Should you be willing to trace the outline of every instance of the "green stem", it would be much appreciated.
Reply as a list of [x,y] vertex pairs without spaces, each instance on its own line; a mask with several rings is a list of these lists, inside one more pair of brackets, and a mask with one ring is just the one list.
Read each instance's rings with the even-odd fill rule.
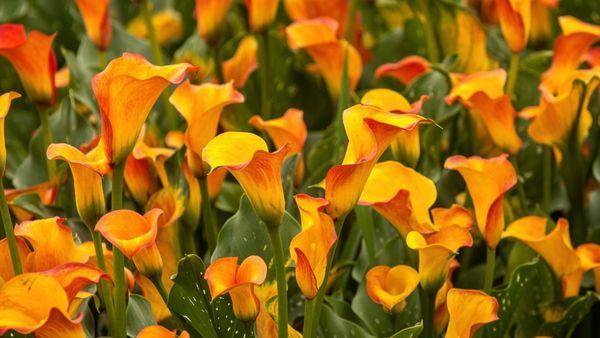
[[150,279],[153,284],[159,293],[161,297],[165,304],[168,304],[169,296],[169,295],[164,286],[162,282],[160,274],[151,278]]
[[106,50],[103,50],[97,49],[98,63],[99,69],[102,70],[105,68],[107,61],[107,54]]
[[356,8],[356,0],[350,0],[349,8],[349,12],[344,34],[344,38],[350,43],[352,43],[354,36],[354,28]]
[[429,7],[430,5],[428,1],[420,0],[411,1],[411,6],[414,11],[419,14],[418,16],[419,18],[426,36],[425,40],[427,53],[428,58],[431,63],[438,63],[440,60],[440,52],[438,46],[434,24],[434,21]]
[[[114,334],[115,329],[115,314],[114,307],[113,298],[110,292],[110,286],[108,282],[103,278],[100,283],[100,294],[106,310],[109,320],[111,332],[109,333]],[[98,264],[101,270],[107,273],[102,245],[102,239],[100,233],[91,230],[94,246],[95,252]]]
[[287,283],[285,275],[285,262],[282,242],[281,241],[281,237],[279,233],[279,227],[269,228],[270,237],[273,248],[273,256],[276,273],[278,296],[278,337],[283,338],[288,337],[288,311],[287,288]]
[[[126,325],[127,321],[125,292],[125,283],[124,266],[125,258],[119,249],[113,246],[114,272],[114,286],[115,324],[116,329],[114,333],[117,338],[126,338]],[[122,209],[123,187],[123,177],[124,175],[125,163],[118,163],[113,168],[111,203],[112,211]]]
[[518,163],[516,155],[512,156],[510,156],[510,160],[516,172],[517,176],[517,184],[516,184],[518,195],[521,212],[521,216],[527,214],[528,210],[527,209],[527,202],[525,192],[523,185],[523,183],[519,174],[520,173],[518,165]]
[[422,318],[423,322],[423,329],[422,333],[419,337],[427,338],[431,338],[435,337],[434,320],[434,307],[435,305],[433,301],[435,293],[431,294],[421,286],[419,286],[419,297],[421,305]]
[[369,266],[373,266],[375,264],[376,246],[375,239],[374,226],[374,222],[371,210],[370,208],[362,206],[357,206],[354,210],[356,214],[357,222],[363,234],[363,238],[365,242],[366,247],[369,260]]
[[217,240],[219,231],[215,215],[211,203],[210,197],[208,191],[208,187],[207,176],[204,176],[199,179],[199,183],[201,191],[201,212],[204,226],[206,227],[207,237],[210,252],[214,251],[216,247]]
[[510,59],[509,66],[509,70],[508,77],[506,83],[506,87],[505,91],[508,96],[512,99],[518,75],[520,59],[520,53],[512,53]]
[[222,84],[224,82],[224,78],[222,70],[221,61],[221,52],[220,43],[216,43],[213,48],[213,56],[215,69],[215,73],[218,83]]
[[552,185],[552,168],[553,164],[552,153],[552,148],[548,146],[544,146],[543,163],[543,192],[542,207],[544,211],[549,215],[551,211]]
[[6,199],[3,185],[2,178],[0,178],[0,209],[3,226],[4,230],[8,243],[9,247],[9,251],[13,269],[14,275],[18,275],[23,272],[21,263],[15,238],[13,224],[11,218],[10,213]]
[[338,147],[336,147],[336,152],[334,152],[334,162],[336,163],[341,162],[344,147],[342,145],[346,145],[346,135],[343,122],[343,113],[349,103],[350,91],[348,73],[348,51],[347,48],[344,52],[344,57],[342,74],[340,86],[340,91],[337,103],[337,109],[335,119],[335,133]]
[[260,33],[259,58],[259,70],[261,90],[261,116],[266,120],[271,118],[271,105],[269,93],[269,32],[267,28],[264,31]]
[[494,247],[494,249],[487,247],[486,260],[486,266],[484,284],[484,289],[483,287],[485,293],[490,294],[493,286],[493,282],[495,274],[495,269],[496,251]]
[[[184,253],[185,254],[196,254],[197,252],[195,241],[195,236],[193,236],[193,232],[182,231],[180,235],[180,238],[182,242]],[[185,227],[184,230],[186,230]]]
[[[44,144],[44,154],[52,142],[52,132],[50,127],[48,110],[51,108],[45,108],[37,105],[43,136]],[[55,171],[56,165],[54,161],[46,159],[47,171],[49,181],[53,179]]]
[[[339,241],[336,241],[333,246],[328,256],[328,261],[327,261],[324,279],[319,289],[315,298],[309,302],[311,307],[311,314],[307,321],[305,317],[303,333],[303,338],[312,338],[316,336],[320,314],[330,274],[334,257],[338,246]],[[335,221],[336,233],[340,234],[345,221],[346,215],[343,215]]]

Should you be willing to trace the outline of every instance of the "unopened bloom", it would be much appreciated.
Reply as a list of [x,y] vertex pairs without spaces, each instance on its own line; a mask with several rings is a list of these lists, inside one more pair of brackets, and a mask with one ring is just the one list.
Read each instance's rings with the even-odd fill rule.
[[487,159],[476,156],[466,158],[463,156],[452,156],[446,160],[444,167],[453,170],[458,170],[465,181],[469,192],[473,201],[477,225],[481,234],[489,248],[495,248],[500,240],[505,225],[504,218],[503,202],[505,193],[517,183],[517,178],[515,170],[509,161],[505,153],[499,156]]
[[382,77],[391,77],[396,79],[406,86],[410,85],[415,80],[422,75],[429,72],[431,67],[428,61],[421,56],[413,55],[404,58],[396,62],[383,64],[376,69],[375,76],[376,80]]
[[249,35],[243,38],[239,43],[234,55],[229,59],[222,62],[223,79],[226,83],[233,82],[233,85],[237,88],[243,88],[250,76],[258,67],[258,58],[257,54],[258,48],[258,43],[254,36]]
[[299,288],[307,299],[313,299],[321,287],[325,277],[325,272],[330,251],[337,238],[336,231],[332,219],[326,214],[323,211],[328,203],[325,199],[312,197],[308,195],[299,194],[294,197],[300,211],[302,230],[290,241],[290,255],[296,264],[296,278]]
[[111,42],[112,32],[110,21],[110,0],[76,0],[77,7],[81,13],[88,37],[95,44],[98,49],[103,50],[107,49]]
[[210,43],[214,41],[218,37],[219,29],[225,24],[227,15],[232,4],[232,0],[195,0],[195,12],[197,23],[198,34],[206,41]]
[[0,27],[0,55],[8,59],[15,69],[20,78],[26,92],[32,101],[39,105],[53,105],[56,101],[56,89],[54,79],[56,68],[56,58],[52,48],[52,44],[55,34],[49,36],[37,31],[31,31],[27,36],[24,26],[19,24],[2,24]]
[[281,175],[282,162],[290,149],[287,145],[274,152],[270,153],[264,140],[256,135],[244,132],[226,132],[212,139],[203,149],[202,158],[209,166],[211,171],[221,167],[226,168],[237,180],[250,200],[256,213],[263,222],[270,228],[278,227],[283,217],[285,205]]
[[447,304],[449,315],[449,322],[446,334],[446,338],[471,338],[480,327],[488,323],[498,320],[497,311],[498,313],[498,303],[496,299],[478,290],[470,290],[453,288],[448,291],[447,298]]
[[275,17],[279,4],[279,0],[245,0],[245,4],[248,12],[248,16],[250,27],[254,31],[262,31],[271,24]]
[[[163,10],[152,15],[151,19],[151,23],[155,31],[157,43],[162,46],[179,41],[182,37],[183,33],[183,25],[180,13],[174,10]],[[146,25],[142,16],[138,16],[130,21],[127,26],[127,31],[132,35],[144,39],[148,38],[148,33]]]
[[208,282],[212,300],[227,293],[230,295],[232,301],[234,314],[239,320],[246,321],[254,321],[259,313],[260,307],[260,303],[254,292],[254,286],[262,284],[266,277],[267,271],[267,267],[264,261],[259,256],[249,256],[238,266],[238,257],[226,257],[215,260],[212,264],[207,267],[205,274],[205,278]]
[[6,167],[6,161],[7,157],[5,139],[5,120],[7,115],[9,111],[12,100],[20,97],[21,95],[15,92],[8,92],[0,95],[0,173],[3,177]]
[[368,296],[376,303],[381,304],[387,312],[399,312],[403,310],[406,305],[406,298],[415,290],[419,283],[420,279],[419,273],[409,266],[403,265],[399,265],[391,268],[385,265],[382,265],[371,268],[366,275],[366,287]]
[[531,24],[531,6],[532,0],[496,0],[496,9],[497,11],[501,29],[504,37],[510,49],[514,53],[520,53],[526,46],[528,41]]

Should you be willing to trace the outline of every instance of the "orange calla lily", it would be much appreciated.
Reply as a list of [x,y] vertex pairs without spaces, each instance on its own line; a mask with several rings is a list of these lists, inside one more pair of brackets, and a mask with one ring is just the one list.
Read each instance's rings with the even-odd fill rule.
[[429,214],[429,209],[438,197],[434,182],[414,170],[394,161],[388,161],[375,164],[361,194],[358,204],[370,206],[384,216],[405,239],[410,231],[415,230],[425,233],[436,231],[437,227],[432,224]]
[[259,256],[249,256],[238,266],[238,257],[226,257],[215,260],[212,264],[207,267],[205,274],[205,278],[208,282],[212,300],[227,293],[230,295],[232,301],[234,314],[239,320],[246,321],[254,321],[259,313],[260,307],[260,303],[254,292],[254,286],[262,284],[266,277],[267,271],[267,267],[264,261]]
[[415,290],[419,283],[420,279],[419,273],[409,266],[403,265],[398,265],[392,268],[382,265],[371,268],[366,275],[366,286],[367,294],[374,303],[381,304],[387,312],[399,312],[403,310],[406,305],[406,298]]
[[[412,113],[418,114],[420,109],[414,109],[406,99],[400,93],[387,89],[374,89],[365,93],[361,100],[361,104],[376,106],[390,112],[399,114]],[[399,133],[391,144],[391,149],[395,159],[411,167],[415,167],[420,157],[420,144],[419,127],[418,125],[409,131]]]
[[356,87],[361,76],[363,67],[361,57],[357,50],[345,40],[338,40],[336,34],[338,27],[338,23],[332,19],[324,17],[321,18],[297,22],[292,24],[286,28],[288,43],[292,48],[297,49],[301,48],[306,49],[315,62],[320,72],[324,78],[330,93],[334,97],[339,96],[345,55],[347,53],[348,80],[349,88],[352,92]]
[[424,58],[419,56],[413,55],[404,58],[394,63],[385,63],[378,67],[375,72],[375,78],[378,79],[382,77],[391,77],[396,79],[406,86],[410,85],[415,80],[422,75],[429,72],[431,68],[429,62]]
[[245,36],[240,42],[232,58],[222,62],[222,66],[223,78],[225,82],[233,82],[233,85],[237,88],[243,88],[250,76],[258,67],[258,58],[257,56],[258,44],[256,40],[253,36]]
[[487,140],[491,140],[494,148],[514,154],[518,152],[522,143],[516,131],[515,122],[516,113],[509,96],[504,94],[503,90],[507,75],[505,70],[499,69],[491,71],[471,74],[461,79],[453,88],[446,98],[447,103],[451,104],[458,99],[469,111],[473,120],[478,140],[483,144],[480,148],[482,153],[493,152],[484,148]]
[[205,40],[212,43],[217,37],[218,30],[226,21],[226,17],[232,4],[232,0],[195,0],[195,12],[197,23],[198,34]]
[[150,325],[152,326],[147,326],[140,331],[136,337],[137,338],[189,338],[190,336],[185,330],[178,335],[175,330],[171,331],[159,325]]
[[142,295],[149,301],[152,313],[157,322],[162,322],[172,317],[172,315],[160,294],[151,280],[139,273],[136,273],[134,276],[136,285],[140,288]]
[[506,41],[509,47],[513,53],[519,53],[526,47],[529,36],[531,24],[531,7],[532,0],[496,0],[496,6],[501,30]]
[[170,226],[180,218],[184,210],[184,200],[182,195],[180,189],[172,187],[168,187],[160,190],[151,196],[146,205],[144,210],[149,211],[153,209],[159,209],[164,212],[158,217],[157,224],[158,229]]
[[323,212],[328,203],[325,199],[312,197],[304,194],[299,194],[294,197],[299,209],[301,218],[302,230],[290,241],[290,255],[296,264],[296,278],[299,288],[307,299],[313,299],[322,285],[324,278],[330,250],[337,239],[336,231],[332,220],[328,215]]
[[457,204],[453,204],[450,208],[435,208],[431,210],[431,214],[433,219],[434,224],[439,228],[442,228],[454,225],[457,225],[463,228],[470,229],[473,224],[473,218],[471,212],[467,209]]
[[90,40],[95,44],[98,49],[103,50],[107,49],[110,44],[112,35],[109,12],[110,0],[76,0],[76,4],[80,11],[83,19],[87,34]]
[[127,257],[133,260],[138,270],[147,277],[161,276],[162,272],[162,260],[155,241],[157,233],[157,225],[159,217],[163,214],[163,211],[155,208],[149,211],[142,216],[134,211],[124,209],[112,211],[103,216],[96,224],[95,230],[101,233],[106,240],[116,247]]
[[244,102],[244,98],[242,94],[235,90],[231,82],[226,84],[220,85],[211,84],[193,85],[187,81],[182,84],[174,91],[169,100],[177,109],[187,122],[187,128],[185,136],[185,141],[187,148],[187,158],[189,166],[195,176],[202,176],[206,174],[203,169],[202,156],[203,149],[212,138],[216,135],[218,125],[222,111],[225,107],[231,104]]
[[27,36],[23,25],[17,24],[2,24],[0,27],[0,55],[8,59],[15,69],[20,78],[26,92],[33,102],[40,105],[53,105],[56,101],[56,90],[54,79],[56,68],[56,60],[55,55],[52,49],[52,44],[55,34],[49,36],[37,31],[33,31]]
[[[0,240],[0,286],[6,281],[10,279],[15,276],[12,265],[8,241],[5,237],[4,239]],[[24,239],[20,238],[16,238],[15,240],[19,257],[21,262],[25,262],[28,255],[31,252]]]
[[226,168],[237,180],[244,190],[260,219],[271,229],[279,226],[283,217],[285,206],[281,175],[282,163],[290,148],[286,145],[273,153],[269,153],[267,145],[263,139],[254,134],[242,132],[226,132],[215,137],[207,144],[202,153],[202,158],[210,167],[211,171],[221,167]]
[[531,12],[536,14],[531,16],[530,33],[529,39],[531,43],[538,46],[544,43],[553,36],[553,23],[554,19],[552,15],[552,10],[558,7],[558,0],[532,0],[531,7]]
[[445,168],[459,171],[466,183],[469,192],[473,201],[476,219],[479,230],[489,248],[494,249],[500,240],[505,225],[503,207],[504,194],[517,183],[517,178],[516,173],[506,154],[503,154],[499,156],[487,159],[476,156],[466,158],[463,156],[453,156],[447,159],[444,166]]
[[461,247],[468,247],[472,246],[473,240],[468,229],[457,225],[452,225],[441,228],[439,231],[433,233],[424,235],[416,231],[411,231],[406,238],[406,243],[408,247],[414,250],[418,250],[419,256],[419,273],[421,277],[421,284],[426,290],[437,291],[446,280],[450,265],[453,258]]
[[27,187],[19,189],[5,189],[5,196],[11,211],[19,222],[27,221],[32,219],[35,216],[27,210],[18,205],[15,201],[21,197],[32,194],[37,194],[43,205],[52,205],[56,199],[58,192],[57,181],[48,182],[43,182],[30,187]]
[[447,305],[447,295],[449,290],[453,288],[452,277],[455,270],[460,267],[459,262],[454,258],[450,263],[448,273],[445,282],[436,294],[435,301],[435,309],[434,318],[435,332],[440,336],[448,325],[449,315]]
[[571,297],[578,296],[584,273],[590,270],[594,270],[596,282],[596,288],[598,291],[599,281],[598,279],[600,270],[600,245],[595,243],[586,243],[579,246],[575,249],[575,252],[579,258],[580,262],[580,266],[578,270],[569,274],[563,278],[562,285],[564,297]]
[[145,205],[152,193],[157,190],[158,183],[151,170],[151,165],[147,159],[137,159],[131,154],[126,161],[124,175],[124,181],[134,200],[141,205]]
[[498,320],[497,312],[498,310],[498,303],[496,299],[479,290],[453,289],[448,290],[447,303],[449,315],[449,324],[446,333],[446,338],[471,338],[480,327],[488,323]]
[[[157,43],[162,46],[177,42],[183,37],[183,25],[181,15],[178,11],[168,9],[154,13],[151,18],[151,23],[154,29]],[[144,21],[144,17],[140,15],[131,20],[127,25],[127,31],[134,36],[143,39],[148,39],[148,34],[147,27]]]
[[526,216],[515,221],[509,225],[501,238],[514,238],[522,242],[541,255],[550,266],[558,277],[562,278],[578,270],[581,266],[579,257],[575,252],[572,246],[569,231],[569,225],[567,220],[562,218],[558,220],[555,228],[548,234],[546,234],[546,218],[537,216]]
[[7,156],[6,152],[5,135],[5,120],[9,111],[12,100],[13,100],[22,96],[16,92],[8,92],[0,95],[0,172],[3,177],[6,167],[6,160]]
[[69,301],[70,302],[74,300],[79,292],[85,287],[92,284],[98,284],[101,279],[112,280],[109,276],[101,270],[88,264],[78,263],[67,263],[41,273],[42,274],[53,277],[62,287]]
[[279,0],[245,0],[245,3],[248,13],[249,24],[252,31],[261,31],[268,27],[273,21],[277,12]]
[[78,212],[84,223],[91,229],[105,212],[105,204],[102,183],[102,174],[109,171],[108,162],[103,150],[103,145],[101,144],[86,154],[75,148],[67,144],[62,143],[60,144],[51,144],[47,150],[47,155],[48,159],[53,160],[60,159],[65,161],[69,164],[73,177],[75,196],[75,200]]
[[168,176],[165,169],[165,163],[175,152],[175,150],[168,148],[156,147],[152,147],[147,144],[142,140],[139,140],[136,144],[133,149],[132,154],[135,159],[140,160],[147,159],[151,161],[154,167],[163,187],[167,187],[170,185],[169,181]]
[[187,64],[179,64],[164,66],[155,66],[148,62],[142,55],[125,53],[120,57],[112,60],[104,71],[94,76],[92,80],[92,88],[98,102],[102,118],[102,137],[104,141],[106,153],[112,164],[123,163],[135,145],[145,120],[154,104],[162,92],[169,84],[182,82],[186,74],[192,67]]
[[343,36],[348,18],[349,9],[350,9],[348,0],[333,0],[329,1],[311,0],[285,0],[285,9],[290,18],[295,21],[299,21],[311,19],[315,19],[321,17],[329,17],[336,21],[343,29],[339,32],[339,36]]
[[27,240],[33,248],[33,252],[28,255],[24,265],[24,271],[34,272],[45,271],[66,263],[75,262],[84,263],[88,261],[88,256],[78,248],[73,238],[71,229],[64,223],[66,219],[55,217],[38,220],[22,222],[15,227],[15,235],[23,238]]
[[[260,338],[268,338],[277,337],[278,333],[278,327],[277,320],[278,314],[277,285],[273,280],[272,282],[266,282],[259,286],[255,287],[254,292],[260,303],[260,310],[256,320],[256,335]],[[288,338],[302,338],[302,335],[290,325],[288,323]]]
[[274,143],[275,147],[280,148],[287,144],[290,144],[290,151],[288,155],[297,154],[301,156],[298,162],[298,166],[296,179],[296,183],[301,182],[304,171],[304,161],[302,156],[302,152],[307,136],[307,129],[303,119],[303,111],[291,108],[286,111],[282,117],[265,121],[258,115],[252,116],[249,122],[254,128],[266,132]]
[[[325,198],[329,201],[328,212],[334,220],[350,211],[356,204],[368,179],[370,173],[379,158],[399,133],[412,130],[420,123],[426,123],[430,120],[415,114],[394,114],[375,106],[359,104],[345,110],[343,114],[344,127],[349,140],[346,152],[341,165],[334,166],[328,171],[325,181]],[[413,105],[413,111],[418,112],[425,98],[425,97]]]
[[84,338],[85,334],[79,322],[84,318],[80,315],[72,321],[69,311],[69,298],[59,282],[50,276],[34,273],[26,273],[17,276],[3,284],[0,288],[0,336],[10,330],[14,330],[22,334],[29,334],[35,332],[35,337],[48,338],[56,337],[77,338]]

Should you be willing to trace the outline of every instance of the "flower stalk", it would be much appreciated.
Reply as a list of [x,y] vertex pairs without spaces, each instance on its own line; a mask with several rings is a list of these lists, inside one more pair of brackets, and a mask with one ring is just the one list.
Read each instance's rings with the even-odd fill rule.
[[[114,284],[115,326],[115,336],[118,338],[126,338],[126,329],[127,317],[126,310],[125,287],[124,264],[124,256],[118,248],[113,247],[114,267]],[[112,183],[111,206],[112,210],[118,210],[122,208],[123,188],[123,180],[125,165],[124,161],[123,163],[117,163],[113,169]]]
[[16,242],[13,225],[11,218],[10,213],[6,199],[5,194],[3,183],[0,177],[0,210],[3,226],[4,232],[8,242],[11,261],[13,269],[14,275],[18,275],[23,273],[22,265],[20,259]]
[[276,271],[276,275],[278,300],[278,337],[285,338],[288,336],[288,310],[287,287],[287,281],[285,275],[285,260],[283,251],[283,247],[279,230],[279,226],[273,227],[268,226],[271,241],[273,249],[273,258]]
[[210,196],[208,190],[208,183],[207,176],[205,175],[199,179],[201,194],[201,211],[203,223],[206,228],[208,243],[210,252],[214,251],[216,247],[219,229],[218,228],[216,217],[214,210],[212,207]]

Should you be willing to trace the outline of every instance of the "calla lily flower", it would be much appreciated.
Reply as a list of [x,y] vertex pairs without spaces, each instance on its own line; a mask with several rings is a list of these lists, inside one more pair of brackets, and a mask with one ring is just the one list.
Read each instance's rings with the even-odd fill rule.
[[439,228],[448,227],[448,226],[457,225],[463,228],[470,229],[473,224],[473,218],[471,212],[467,209],[457,204],[453,204],[450,208],[435,208],[431,210],[431,214],[433,219],[434,224]]
[[240,103],[244,101],[243,95],[235,90],[231,82],[226,84],[220,85],[211,84],[193,85],[187,81],[182,84],[174,91],[169,100],[177,109],[187,122],[187,128],[185,136],[185,143],[187,147],[187,151],[186,155],[189,166],[195,176],[201,177],[206,174],[203,168],[203,160],[202,153],[204,148],[211,139],[215,137],[218,125],[223,109],[227,106],[236,103]]
[[563,293],[565,297],[573,297],[579,295],[579,291],[584,273],[590,270],[594,270],[597,291],[600,284],[599,278],[600,268],[600,245],[593,243],[587,243],[579,246],[574,250],[580,260],[580,268],[574,272],[564,277],[562,283]]
[[34,216],[31,212],[15,203],[20,197],[33,194],[37,194],[43,205],[52,205],[56,199],[58,192],[57,181],[55,180],[49,182],[43,182],[30,187],[27,187],[19,189],[5,189],[5,196],[11,211],[19,222],[31,220]]
[[[162,46],[179,41],[183,35],[183,25],[180,13],[177,11],[168,9],[156,12],[151,18],[151,23],[154,29],[157,43]],[[148,39],[148,31],[143,16],[138,16],[130,21],[127,26],[127,30],[131,35],[143,39]]]
[[419,283],[420,279],[419,273],[409,266],[403,265],[398,265],[392,268],[384,265],[380,265],[372,268],[366,273],[366,286],[367,294],[374,303],[381,304],[387,312],[401,312],[406,305],[406,298],[415,290]]
[[170,185],[169,181],[168,176],[165,169],[165,162],[176,152],[172,149],[168,148],[156,147],[152,147],[147,144],[142,140],[139,140],[136,144],[133,149],[132,154],[135,159],[140,160],[146,159],[151,161],[154,167],[163,187],[167,187]]
[[76,148],[67,144],[62,143],[60,144],[51,144],[47,150],[47,155],[48,159],[53,160],[60,159],[65,161],[69,164],[73,177],[76,204],[79,215],[88,228],[92,229],[98,220],[105,212],[105,204],[102,183],[102,175],[109,171],[108,161],[104,152],[103,145],[99,144],[96,148],[85,154]]
[[[278,333],[278,327],[277,320],[278,316],[277,309],[277,284],[273,281],[271,282],[266,282],[254,289],[255,294],[260,303],[260,310],[256,320],[256,335],[260,338],[268,338],[277,337]],[[290,325],[288,323],[288,338],[302,338],[302,335]]]
[[112,60],[104,71],[94,76],[92,80],[92,88],[98,102],[102,118],[102,136],[107,154],[111,164],[123,163],[133,148],[138,138],[145,120],[154,104],[162,92],[170,83],[180,83],[184,78],[186,73],[193,68],[187,64],[179,64],[164,66],[155,66],[149,63],[142,55],[125,53],[120,57]]
[[112,36],[112,31],[110,21],[110,0],[76,0],[77,7],[81,13],[88,37],[95,44],[98,49],[103,50],[107,49],[110,44]]
[[[368,179],[370,173],[379,158],[399,133],[410,131],[420,123],[426,123],[431,121],[416,114],[394,114],[375,106],[359,104],[345,110],[343,116],[344,126],[349,140],[346,152],[341,165],[334,166],[328,171],[325,181],[325,198],[329,201],[328,212],[334,220],[350,211],[356,204]],[[424,98],[413,105],[413,111],[419,111]]]
[[[0,240],[0,286],[6,281],[14,277],[15,276],[12,265],[8,241],[5,237],[4,239]],[[15,239],[19,258],[21,262],[25,262],[30,252],[31,252],[24,239],[18,237]]]
[[53,277],[62,287],[70,302],[74,300],[78,294],[85,286],[99,283],[101,279],[106,279],[110,281],[111,279],[108,275],[101,270],[88,264],[78,263],[67,263],[40,273],[42,274]]
[[333,0],[329,1],[311,0],[285,0],[285,9],[290,18],[295,21],[300,21],[319,18],[320,17],[328,17],[334,19],[343,28],[342,31],[338,32],[339,36],[343,36],[347,21],[348,21],[349,3],[347,0]]
[[159,292],[156,288],[152,281],[140,273],[136,273],[134,276],[136,285],[140,288],[142,295],[147,299],[150,304],[152,314],[157,322],[162,322],[172,317],[172,315]]
[[330,93],[334,97],[339,96],[345,55],[347,52],[348,64],[348,78],[349,88],[352,92],[356,87],[361,76],[363,67],[361,57],[357,50],[345,40],[338,40],[336,33],[338,29],[338,23],[332,19],[324,17],[316,19],[307,20],[294,23],[286,28],[288,43],[294,49],[306,49],[315,62],[320,72],[324,78]]
[[323,212],[328,203],[325,199],[312,197],[304,194],[299,194],[295,196],[295,200],[300,212],[302,230],[290,241],[290,255],[296,264],[296,278],[299,288],[307,299],[312,299],[316,296],[318,291],[322,286],[324,279],[330,250],[337,239],[336,231],[332,220],[328,215]]
[[532,0],[496,0],[496,6],[501,30],[506,41],[510,49],[513,53],[520,53],[526,46],[528,41],[531,24],[531,7]]
[[[403,114],[409,113],[418,114],[421,106],[412,107],[408,101],[400,93],[387,89],[374,89],[365,93],[361,100],[361,104],[376,106],[392,113]],[[396,137],[390,146],[395,159],[411,167],[415,167],[420,157],[420,145],[419,126],[417,125],[412,130],[400,133]]]
[[501,238],[514,238],[522,242],[541,255],[559,278],[562,278],[578,270],[581,266],[580,260],[572,246],[569,231],[569,225],[567,220],[562,218],[558,220],[554,229],[548,234],[546,234],[546,218],[537,216],[526,216],[515,221],[509,225]]
[[245,321],[254,321],[259,313],[260,307],[260,303],[254,292],[254,286],[262,284],[266,277],[267,271],[267,267],[264,261],[258,256],[249,256],[238,266],[238,257],[226,257],[215,260],[211,265],[207,267],[205,274],[205,278],[208,282],[212,300],[227,293],[231,297],[234,315],[240,320]]
[[124,174],[124,181],[133,198],[138,204],[143,205],[147,204],[148,198],[158,189],[158,183],[151,170],[151,163],[146,159],[136,159],[132,154],[127,157]]
[[240,132],[226,132],[212,139],[203,149],[202,157],[212,171],[221,167],[227,169],[237,180],[244,190],[260,219],[271,229],[279,226],[283,217],[285,206],[281,175],[282,162],[290,149],[287,145],[272,153],[268,153],[268,148],[264,140],[258,136],[250,133]]
[[[85,254],[89,256],[89,260],[85,263],[94,267],[99,268],[98,261],[94,247],[93,241],[86,241],[78,246],[78,249]],[[111,280],[114,279],[114,258],[112,250],[106,247],[106,244],[102,243],[104,257],[104,261],[106,269],[106,273],[109,275]],[[124,268],[125,280],[126,285],[129,290],[133,290],[134,284],[134,276],[128,268]]]
[[163,214],[163,211],[155,208],[149,211],[142,216],[134,211],[124,209],[112,211],[103,216],[96,224],[95,230],[101,233],[106,240],[116,247],[128,258],[134,260],[137,270],[149,278],[162,275],[162,260],[155,241],[157,233],[157,225],[159,217]]
[[502,155],[487,159],[476,156],[466,158],[463,156],[453,156],[447,159],[444,166],[445,168],[459,171],[466,183],[469,192],[473,201],[478,228],[488,247],[494,249],[500,240],[505,224],[503,206],[504,194],[517,183],[517,178],[515,170],[507,158],[506,153]]
[[519,151],[522,142],[516,132],[515,123],[516,112],[509,96],[504,94],[503,90],[506,80],[506,71],[501,69],[491,71],[476,73],[464,77],[459,83],[455,85],[446,99],[447,104],[452,104],[455,100],[459,100],[461,104],[469,110],[478,139],[484,146],[487,142],[492,144],[492,151],[488,150],[481,146],[482,153],[494,152],[494,148],[514,155]]
[[5,120],[9,111],[12,100],[20,97],[21,95],[16,92],[8,92],[0,95],[0,172],[3,177],[6,167],[6,162],[7,156],[6,152],[5,135]]
[[447,305],[447,295],[449,290],[453,288],[452,277],[455,270],[460,267],[459,263],[455,258],[450,262],[448,274],[444,283],[441,287],[436,294],[435,301],[435,308],[434,319],[435,331],[440,337],[443,332],[447,326],[449,321],[449,315]]
[[406,86],[408,86],[415,80],[422,75],[429,72],[431,68],[429,62],[421,56],[413,55],[404,58],[394,63],[385,63],[378,67],[375,72],[375,78],[378,79],[384,77],[391,77],[396,79]]
[[303,119],[303,111],[291,108],[287,110],[282,117],[265,121],[258,115],[252,116],[248,123],[258,130],[265,131],[274,143],[275,147],[280,148],[287,144],[291,145],[288,156],[295,154],[300,154],[300,158],[298,164],[296,183],[299,183],[302,179],[304,168],[304,163],[302,155],[302,151],[307,137],[307,129]]
[[222,62],[222,66],[223,78],[225,82],[233,82],[233,85],[237,88],[243,88],[250,76],[258,67],[258,59],[257,55],[258,45],[256,39],[250,35],[243,38],[240,42],[232,58]]
[[152,326],[147,326],[140,331],[136,337],[137,338],[189,338],[190,336],[185,330],[178,335],[175,330],[171,331],[159,325],[150,325]]
[[446,337],[451,338],[471,338],[481,326],[497,320],[498,303],[496,299],[478,290],[454,289],[448,290],[447,303],[449,314],[449,324],[446,333]]
[[552,16],[552,10],[558,7],[558,0],[532,0],[531,7],[531,12],[536,14],[531,16],[530,33],[529,40],[535,45],[541,45],[553,36],[553,23],[554,19]]
[[59,282],[51,276],[34,273],[26,273],[17,276],[3,284],[0,288],[0,336],[12,329],[21,334],[29,334],[35,332],[36,337],[48,338],[53,337],[84,338],[85,334],[80,324],[83,316],[79,316],[75,319],[71,319],[69,312],[70,301],[65,291]]
[[52,49],[52,44],[55,34],[49,36],[37,31],[33,31],[27,36],[23,25],[17,24],[2,24],[0,27],[0,55],[8,59],[15,69],[20,78],[26,92],[32,101],[39,105],[54,105],[56,98],[56,90],[54,79],[56,68],[56,60],[55,55]]
[[421,277],[421,284],[426,290],[437,291],[446,280],[450,265],[452,260],[461,247],[472,247],[473,241],[468,228],[464,228],[458,225],[452,225],[441,228],[438,232],[424,235],[416,231],[411,231],[406,238],[406,243],[408,247],[414,250],[418,250],[419,256],[419,273]]
[[245,0],[245,4],[248,12],[248,19],[251,30],[256,32],[261,31],[268,27],[273,21],[277,12],[279,0]]
[[195,0],[195,12],[197,23],[198,34],[206,41],[212,43],[218,36],[218,32],[220,28],[226,21],[226,17],[232,4],[232,0]]
[[394,161],[388,161],[375,164],[368,178],[361,195],[358,204],[372,207],[386,218],[404,238],[412,230],[427,233],[436,231],[437,227],[432,224],[429,214],[429,209],[438,197],[434,182],[414,170]]
[[72,231],[68,226],[64,224],[66,219],[56,217],[24,222],[15,226],[15,236],[25,238],[34,250],[28,255],[24,265],[24,270],[30,272],[46,271],[60,265],[73,262],[86,263],[90,257],[78,248],[73,238]]

